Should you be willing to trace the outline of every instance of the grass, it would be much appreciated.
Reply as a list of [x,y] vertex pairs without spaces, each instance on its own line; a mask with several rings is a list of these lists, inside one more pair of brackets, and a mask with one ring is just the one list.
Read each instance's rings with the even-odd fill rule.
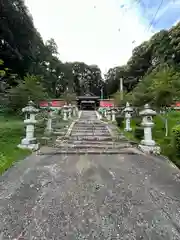
[[[0,115],[0,174],[1,174],[9,168],[16,162],[23,159],[31,153],[31,151],[29,150],[18,149],[17,145],[20,144],[21,140],[25,135],[25,127],[23,121],[24,120],[19,117],[15,116],[7,116]],[[36,135],[38,141],[41,142],[41,139],[44,134],[45,129],[46,125],[46,120],[45,122],[41,116],[35,128],[35,137]],[[64,129],[68,124],[68,126],[72,123],[73,119],[72,119],[68,121],[64,121],[59,117],[58,122],[57,120],[56,128],[60,129]],[[53,141],[56,137],[57,136],[52,136]]]
[[172,128],[179,124],[180,116],[180,112],[174,111],[173,111],[169,113],[167,117],[168,121],[168,135],[166,138],[165,133],[165,124],[160,116],[156,116],[154,120],[155,120],[155,125],[153,131],[153,137],[157,144],[161,147],[161,151],[163,155],[168,157],[171,160],[179,167],[180,167],[180,160],[178,156],[176,155],[174,147],[172,145]]
[[124,120],[121,128],[120,126],[120,130],[123,131],[124,135],[127,139],[129,139],[134,142],[138,143],[138,139],[135,138],[133,132],[136,126],[136,124],[134,120],[132,118],[131,120],[131,124],[132,132],[128,132],[124,131],[125,126],[125,122]]
[[[176,155],[174,151],[174,149],[172,145],[172,128],[178,124],[180,124],[180,112],[176,111],[171,111],[173,112],[169,112],[167,116],[168,122],[168,135],[166,138],[165,133],[165,123],[163,120],[163,116],[158,115],[154,117],[154,121],[155,125],[154,125],[152,134],[153,138],[156,142],[161,148],[161,151],[162,155],[166,156],[172,161],[179,167],[180,167],[180,160]],[[124,126],[121,127],[121,131],[124,131],[125,136],[129,139],[133,141],[138,143],[140,140],[134,137],[134,130],[136,126],[136,123],[134,119],[132,119],[131,122],[131,126],[133,130],[132,132],[125,132],[124,130]]]
[[0,174],[1,174],[13,165],[16,161],[21,160],[25,157],[30,154],[30,150],[23,150],[18,148],[17,146],[20,142],[25,133],[24,128],[23,120],[17,117],[7,116],[0,116]]

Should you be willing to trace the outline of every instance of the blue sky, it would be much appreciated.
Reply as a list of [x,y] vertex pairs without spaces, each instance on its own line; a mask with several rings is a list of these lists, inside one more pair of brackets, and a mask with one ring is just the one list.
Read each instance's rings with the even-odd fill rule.
[[158,7],[161,0],[51,0],[51,4],[49,4],[49,0],[25,0],[25,3],[29,9],[33,17],[35,26],[39,31],[45,41],[50,38],[54,38],[57,43],[59,50],[61,61],[83,61],[89,64],[97,64],[105,74],[109,68],[125,64],[131,56],[133,48],[150,38],[154,32],[164,28],[169,28],[180,19],[180,0],[164,0],[151,29],[147,30]]
[[[137,6],[141,14],[141,17],[145,20],[146,24],[151,23],[153,18],[154,18],[156,12],[160,5],[160,8],[153,22],[152,27],[157,31],[165,28],[166,29],[170,28],[173,25],[179,20],[180,20],[180,1],[178,0],[141,0],[139,6]],[[162,1],[162,5],[161,3]]]

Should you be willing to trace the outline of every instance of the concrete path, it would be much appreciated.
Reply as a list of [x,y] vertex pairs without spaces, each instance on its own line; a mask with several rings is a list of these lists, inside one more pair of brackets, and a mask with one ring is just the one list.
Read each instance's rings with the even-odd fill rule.
[[116,154],[112,155],[104,154],[82,154],[73,154],[47,155],[35,156],[35,154],[19,163],[0,178],[0,239],[19,239],[28,240],[32,239],[45,240],[60,240],[65,239],[69,240],[80,239],[107,239],[138,240],[142,239],[153,240],[180,240],[180,172],[176,169],[171,167],[165,162],[157,158],[140,155]]

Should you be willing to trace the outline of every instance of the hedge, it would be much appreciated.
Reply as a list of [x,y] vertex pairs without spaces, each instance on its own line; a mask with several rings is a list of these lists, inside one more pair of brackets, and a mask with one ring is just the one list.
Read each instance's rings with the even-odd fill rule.
[[134,137],[137,139],[142,140],[144,137],[144,128],[142,127],[136,127],[134,130]]
[[172,145],[175,151],[177,157],[178,156],[179,158],[180,154],[180,125],[175,125],[177,126],[173,127],[172,132]]
[[116,115],[116,120],[118,127],[123,127],[123,125],[124,117],[120,115]]

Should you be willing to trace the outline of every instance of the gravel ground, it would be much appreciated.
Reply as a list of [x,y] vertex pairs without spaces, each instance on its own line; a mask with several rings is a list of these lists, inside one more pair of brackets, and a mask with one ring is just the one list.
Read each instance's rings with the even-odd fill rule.
[[180,240],[180,174],[178,170],[171,167],[160,159],[147,157],[140,155],[115,155],[111,156],[105,155],[73,155],[39,156],[32,155],[12,168],[0,178],[0,239],[16,239],[27,240],[32,239],[45,240],[68,239],[66,240],[85,239],[107,239],[111,240],[120,239],[127,240],[142,239],[163,240],[170,239],[175,240]]

